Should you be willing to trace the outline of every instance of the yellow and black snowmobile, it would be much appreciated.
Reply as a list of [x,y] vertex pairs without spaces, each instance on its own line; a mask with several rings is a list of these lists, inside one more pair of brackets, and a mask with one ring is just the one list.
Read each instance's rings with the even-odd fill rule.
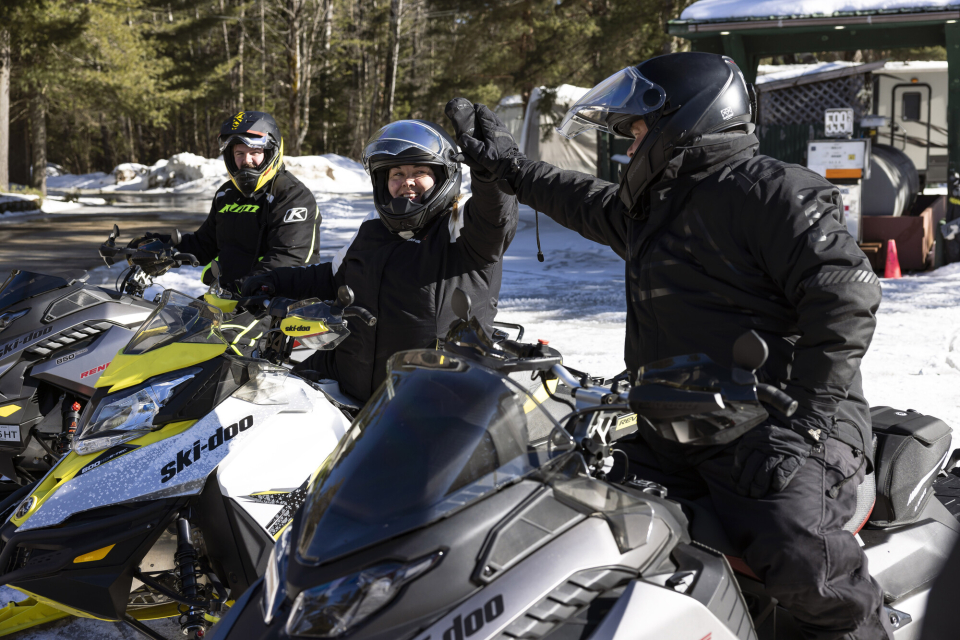
[[0,636],[68,615],[123,622],[152,638],[160,637],[140,621],[177,616],[183,633],[199,639],[233,597],[261,576],[275,541],[302,502],[311,476],[348,428],[349,418],[322,388],[283,367],[294,338],[311,349],[333,349],[350,333],[345,316],[371,324],[376,320],[363,309],[351,307],[352,293],[343,290],[338,302],[267,300],[260,315],[272,318],[272,328],[251,358],[235,355],[221,329],[230,320],[209,293],[204,301],[167,289],[160,304],[108,366],[82,416],[72,448],[38,483],[24,487],[0,505],[0,583],[24,591],[29,599],[0,609]]

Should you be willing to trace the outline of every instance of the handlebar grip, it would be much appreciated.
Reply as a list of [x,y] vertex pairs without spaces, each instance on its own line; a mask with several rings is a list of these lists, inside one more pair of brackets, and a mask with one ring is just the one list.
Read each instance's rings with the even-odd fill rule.
[[343,317],[357,317],[368,326],[373,327],[377,322],[377,318],[364,308],[356,306],[350,306],[343,309]]
[[761,383],[756,386],[758,400],[773,407],[788,417],[792,416],[796,411],[798,407],[798,402],[779,389],[771,385]]

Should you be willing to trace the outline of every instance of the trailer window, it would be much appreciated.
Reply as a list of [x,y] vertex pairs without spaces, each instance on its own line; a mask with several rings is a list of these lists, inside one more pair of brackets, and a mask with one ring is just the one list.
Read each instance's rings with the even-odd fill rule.
[[907,121],[921,121],[921,106],[922,94],[919,92],[905,92],[902,97],[902,120]]

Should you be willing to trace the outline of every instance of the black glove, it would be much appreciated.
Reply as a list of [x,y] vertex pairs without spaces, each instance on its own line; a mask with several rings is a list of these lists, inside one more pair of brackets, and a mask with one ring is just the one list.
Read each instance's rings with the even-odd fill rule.
[[248,277],[243,281],[241,289],[241,296],[247,297],[266,294],[271,295],[277,291],[277,281],[274,273],[269,271],[264,273]]
[[150,232],[148,232],[143,235],[132,240],[128,243],[127,248],[139,248],[139,245],[147,241],[158,239],[166,245],[172,245],[172,236],[168,234],[161,234]]
[[478,104],[473,105],[473,113],[467,108],[468,102],[465,98],[456,98],[447,103],[445,110],[446,115],[453,123],[458,143],[463,150],[465,163],[470,167],[474,177],[483,182],[488,182],[498,179],[506,179],[511,186],[519,168],[527,159],[519,150],[516,141],[496,114],[484,105]]
[[770,424],[764,424],[747,432],[737,444],[731,476],[736,484],[738,494],[760,499],[769,493],[783,491],[803,465],[815,447],[814,442],[791,429]]

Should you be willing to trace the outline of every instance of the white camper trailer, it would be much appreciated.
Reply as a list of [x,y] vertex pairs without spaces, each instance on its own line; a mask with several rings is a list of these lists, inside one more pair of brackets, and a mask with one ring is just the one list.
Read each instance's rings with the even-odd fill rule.
[[568,109],[590,89],[569,85],[561,85],[552,89],[540,87],[533,90],[525,112],[520,96],[509,96],[500,101],[495,110],[518,142],[519,148],[528,158],[547,162],[563,169],[576,170],[593,175],[597,175],[597,135],[583,134],[570,141],[555,131]]
[[882,70],[874,70],[874,113],[887,119],[887,125],[878,129],[878,142],[888,144],[904,151],[913,162],[924,183],[928,185],[947,182],[947,96],[948,84],[947,61],[910,61],[906,62],[887,62]]

